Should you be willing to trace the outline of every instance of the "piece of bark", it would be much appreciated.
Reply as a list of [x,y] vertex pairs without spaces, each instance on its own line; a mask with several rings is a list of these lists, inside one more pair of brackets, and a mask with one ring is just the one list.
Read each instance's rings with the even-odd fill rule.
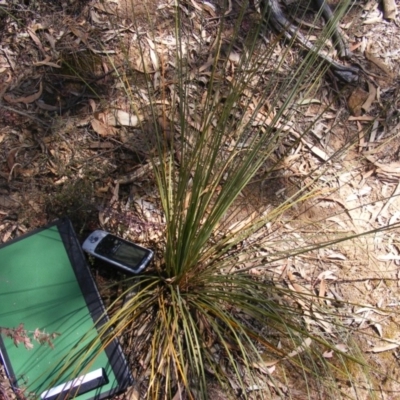
[[390,20],[395,20],[396,14],[396,5],[395,0],[383,0],[384,18]]

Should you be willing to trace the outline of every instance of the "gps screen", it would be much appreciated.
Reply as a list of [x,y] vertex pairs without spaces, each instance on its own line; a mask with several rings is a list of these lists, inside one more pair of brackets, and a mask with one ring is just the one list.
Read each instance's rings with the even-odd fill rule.
[[108,235],[100,242],[96,250],[98,254],[105,256],[113,260],[122,264],[130,267],[134,269],[139,266],[144,258],[147,254],[146,250],[136,246],[132,243],[126,242],[112,235]]
[[146,252],[139,248],[137,248],[129,244],[123,243],[125,242],[120,242],[114,253],[111,254],[111,256],[114,260],[123,264],[128,265],[132,267],[137,267],[141,262],[145,256]]

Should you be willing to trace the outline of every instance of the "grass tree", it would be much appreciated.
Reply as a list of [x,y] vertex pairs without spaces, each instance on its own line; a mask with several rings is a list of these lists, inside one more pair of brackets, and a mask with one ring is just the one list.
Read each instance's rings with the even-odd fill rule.
[[[139,36],[134,44],[135,60],[131,56],[132,49],[121,40],[118,47],[129,70],[116,69],[134,112],[143,125],[150,124],[155,140],[149,141],[148,160],[165,222],[162,238],[157,244],[155,267],[142,277],[140,283],[132,279],[128,290],[135,289],[134,295],[113,313],[109,322],[102,330],[104,344],[114,336],[124,337],[125,350],[130,353],[136,377],[148,399],[208,398],[212,385],[218,385],[232,397],[267,398],[280,397],[322,399],[357,396],[357,386],[351,377],[366,373],[367,368],[355,344],[349,327],[343,323],[338,309],[324,299],[324,293],[300,286],[287,271],[280,269],[279,277],[273,270],[285,260],[295,262],[297,256],[355,238],[349,231],[324,230],[324,217],[310,230],[296,229],[298,222],[294,218],[301,208],[331,194],[327,173],[360,137],[350,137],[338,151],[324,151],[311,143],[309,135],[318,125],[325,111],[332,109],[344,86],[339,82],[339,92],[326,101],[311,118],[301,118],[301,106],[315,102],[326,81],[331,59],[319,56],[317,52],[298,53],[295,35],[263,35],[271,10],[267,6],[264,19],[249,12],[248,5],[226,4],[213,19],[204,20],[189,33],[187,26],[191,12],[215,11],[214,5],[208,3],[191,5],[178,0],[167,9],[174,18],[173,30],[164,35],[169,44],[165,53],[160,51],[160,36],[150,2],[147,19],[135,14],[136,4],[131,6],[133,28],[140,32],[144,20],[147,30],[146,40]],[[312,150],[313,162],[304,161],[307,166],[292,182],[292,190],[278,200],[271,195],[283,189],[292,164],[306,155],[298,150],[301,145]],[[329,38],[334,24],[330,23],[320,31],[312,49],[321,51]],[[272,197],[259,202],[252,189],[257,182],[276,187],[265,192]],[[293,232],[283,237],[281,228],[283,223],[293,223]],[[205,27],[214,20],[212,38]],[[208,56],[201,59],[201,46],[209,50]],[[348,5],[346,1],[337,13],[341,16]],[[362,389],[373,397],[374,392],[366,386]],[[341,381],[350,382],[348,387],[340,386]],[[358,236],[368,233],[357,231]]]

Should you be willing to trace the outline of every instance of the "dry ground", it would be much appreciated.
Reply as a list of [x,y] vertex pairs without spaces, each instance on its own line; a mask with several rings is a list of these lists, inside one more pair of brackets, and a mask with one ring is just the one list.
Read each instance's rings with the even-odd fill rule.
[[[144,86],[143,68],[135,41],[141,40],[147,70],[152,71],[152,87],[160,102],[167,104],[159,79],[172,79],[170,60],[174,44],[171,34],[175,16],[172,3],[159,0],[147,3],[134,1],[135,20],[131,19],[132,9],[129,1],[67,1],[58,3],[50,1],[0,1],[0,242],[5,242],[62,215],[69,215],[80,236],[100,226],[116,233],[123,233],[138,243],[154,248],[163,231],[163,222],[151,173],[146,168],[147,146],[142,143],[152,136],[151,128],[144,125],[139,129],[129,108],[129,102],[113,72],[112,64],[122,72],[125,59],[127,55],[134,67],[130,75],[131,83]],[[400,35],[399,20],[384,20],[377,1],[357,2],[341,23],[356,59],[368,73],[369,83],[343,88],[340,96],[335,95],[338,83],[328,79],[316,90],[314,99],[299,106],[298,118],[291,127],[294,136],[335,96],[335,101],[306,140],[301,142],[294,158],[288,164],[285,172],[265,181],[261,173],[248,188],[243,201],[243,216],[260,207],[270,207],[288,197],[301,176],[317,168],[323,158],[348,145],[351,138],[379,114],[378,118],[367,136],[363,136],[327,170],[320,185],[331,190],[282,218],[279,231],[271,232],[271,245],[277,251],[329,231],[358,232],[384,227],[400,220],[400,139],[400,110],[399,81]],[[359,344],[368,361],[377,372],[374,385],[380,399],[400,399],[399,373],[400,347],[399,315],[400,297],[400,231],[392,230],[357,239],[271,265],[271,273],[309,290],[318,290],[333,301],[343,299],[355,305],[345,309],[350,327],[370,335],[359,337]],[[194,36],[188,54],[194,75],[207,82],[207,67],[218,22],[219,5],[191,1],[181,4],[189,18],[183,24],[186,34]],[[119,275],[109,271],[103,266],[95,271],[97,283],[119,279]],[[292,58],[282,66],[287,71],[294,67],[301,53],[292,48]],[[246,33],[258,17],[250,11],[241,29]],[[274,33],[266,31],[265,40],[275,38]],[[235,67],[235,55],[231,53],[232,71]],[[8,390],[8,395],[0,393],[0,399],[13,396]],[[368,306],[378,307],[385,311],[372,311]],[[105,302],[112,295],[103,291]],[[242,50],[239,42],[235,48],[239,54]],[[117,21],[118,31],[110,21]],[[349,396],[358,397],[349,389]]]

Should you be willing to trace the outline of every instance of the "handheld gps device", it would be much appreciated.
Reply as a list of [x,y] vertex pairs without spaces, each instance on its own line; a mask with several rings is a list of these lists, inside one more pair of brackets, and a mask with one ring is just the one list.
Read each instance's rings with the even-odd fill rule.
[[153,257],[154,253],[150,250],[142,247],[104,231],[100,230],[96,230],[86,239],[82,246],[83,250],[92,255],[122,269],[127,272],[137,274],[144,270]]

